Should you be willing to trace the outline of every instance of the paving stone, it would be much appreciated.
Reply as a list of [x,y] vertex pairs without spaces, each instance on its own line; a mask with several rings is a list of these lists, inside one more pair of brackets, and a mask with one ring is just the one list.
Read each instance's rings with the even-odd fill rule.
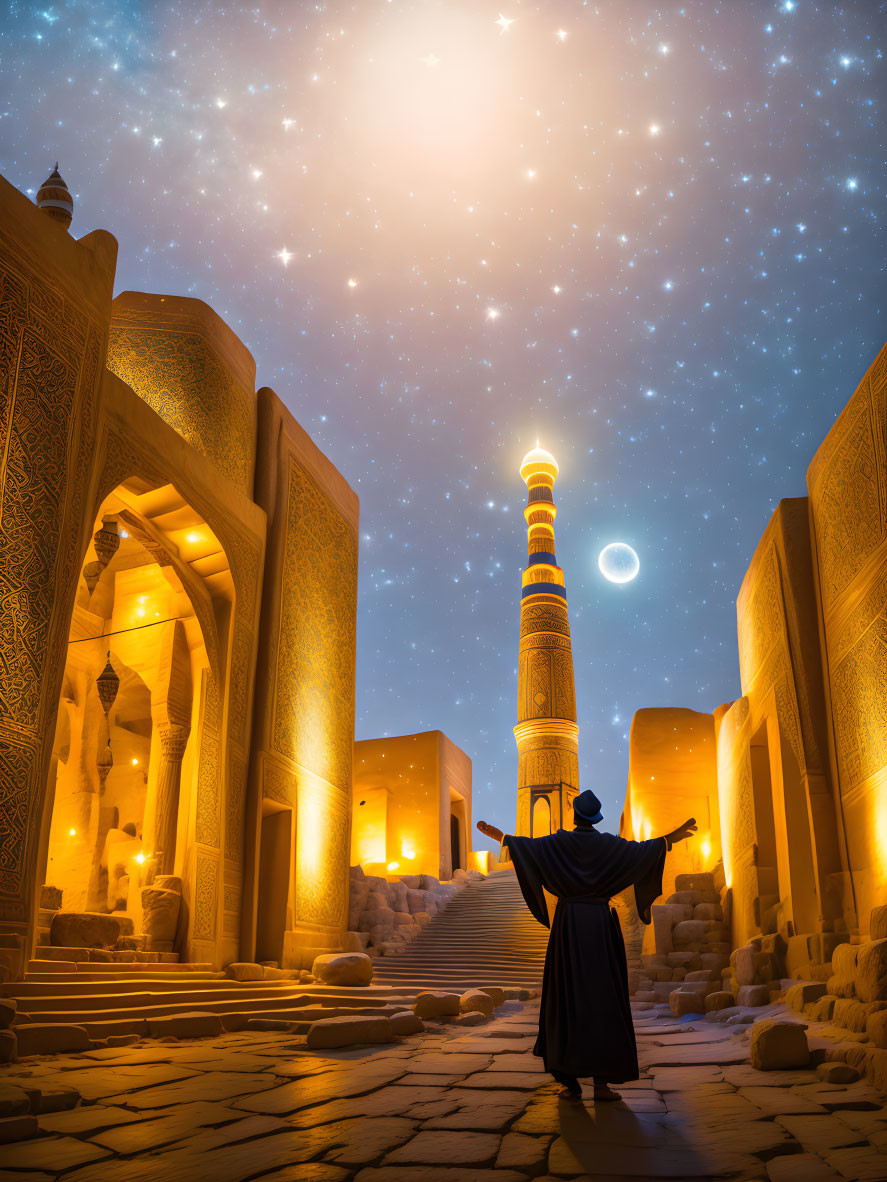
[[332,1099],[353,1096],[369,1092],[395,1081],[404,1073],[403,1067],[395,1065],[375,1064],[371,1062],[351,1071],[329,1071],[317,1076],[309,1076],[271,1089],[258,1096],[248,1096],[236,1101],[233,1106],[244,1110],[279,1115],[296,1111],[309,1106],[324,1103]]
[[21,1087],[15,1084],[0,1081],[0,1117],[24,1114],[30,1112],[30,1099],[28,1093]]
[[816,1083],[796,1085],[791,1089],[794,1094],[803,1096],[831,1110],[841,1108],[878,1109],[883,1107],[884,1096],[863,1081],[857,1083],[838,1087],[824,1083]]
[[497,1168],[507,1168],[512,1167],[534,1172],[544,1167],[547,1151],[551,1138],[547,1136],[537,1137],[511,1132],[503,1136],[495,1164]]
[[491,1064],[492,1052],[483,1054],[457,1053],[446,1053],[442,1054],[426,1053],[420,1052],[411,1056],[409,1064],[411,1072],[425,1074],[441,1073],[446,1074],[466,1074],[483,1070]]
[[716,1065],[738,1064],[748,1060],[749,1054],[747,1047],[736,1045],[731,1039],[731,1044],[686,1045],[673,1047],[667,1046],[644,1049],[643,1055],[639,1056],[644,1067],[650,1067],[658,1065],[681,1066],[700,1065]]
[[887,1174],[887,1161],[883,1152],[872,1147],[835,1149],[824,1154],[826,1162],[838,1172],[844,1180],[851,1179],[855,1182],[883,1182]]
[[4,1145],[8,1143],[20,1142],[36,1136],[38,1132],[38,1125],[37,1118],[30,1114],[21,1114],[13,1116],[0,1117],[0,1144]]
[[346,1169],[324,1163],[300,1163],[296,1165],[291,1165],[262,1176],[262,1182],[345,1182],[350,1175]]
[[494,1134],[471,1132],[422,1131],[399,1148],[388,1154],[383,1160],[383,1165],[394,1164],[436,1164],[442,1161],[467,1166],[480,1166],[490,1163],[497,1157],[501,1138]]
[[40,1137],[3,1148],[3,1166],[11,1170],[18,1169],[45,1170],[52,1174],[68,1170],[88,1162],[96,1162],[109,1156],[109,1151],[103,1147],[69,1137]]
[[467,1077],[461,1086],[476,1088],[515,1088],[533,1090],[540,1086],[540,1077],[535,1073],[502,1072],[484,1071]]
[[83,1070],[56,1072],[56,1078],[67,1086],[73,1086],[87,1102],[148,1088],[155,1085],[195,1078],[199,1074],[187,1068],[177,1067],[167,1063],[140,1065],[122,1065],[111,1068],[104,1066]]
[[506,1128],[521,1108],[482,1104],[464,1107],[445,1115],[441,1115],[425,1120],[422,1125],[422,1130],[433,1129],[437,1130],[450,1129],[485,1132],[500,1132]]
[[[653,1085],[657,1091],[662,1092],[683,1091],[707,1083],[724,1083],[724,1073],[722,1069],[714,1065],[707,1065],[698,1067],[670,1068],[655,1068],[652,1073],[653,1079]],[[730,1090],[725,1085],[723,1090]]]
[[162,1147],[186,1138],[204,1126],[235,1122],[242,1118],[242,1113],[219,1103],[194,1102],[177,1105],[170,1114],[164,1113],[134,1122],[122,1123],[91,1134],[91,1140],[120,1154],[131,1154]]
[[446,1086],[457,1083],[466,1077],[462,1075],[421,1074],[407,1074],[401,1078],[398,1082],[404,1086],[418,1086],[435,1085]]
[[189,1078],[134,1092],[124,1092],[107,1098],[112,1103],[144,1110],[165,1108],[172,1105],[200,1101],[209,1102],[226,1100],[274,1088],[276,1081],[272,1076],[235,1072],[207,1072]]
[[594,1170],[594,1176],[625,1177],[640,1179],[657,1178],[676,1178],[684,1182],[745,1171],[750,1178],[755,1176],[749,1172],[761,1164],[749,1154],[704,1153],[692,1148],[651,1148],[575,1142],[571,1144],[563,1137],[557,1137],[549,1152],[548,1169],[555,1176],[576,1179],[577,1175],[589,1174]]
[[750,1065],[728,1066],[724,1069],[723,1078],[735,1087],[758,1086],[788,1087],[816,1082],[817,1078],[815,1070],[779,1070],[763,1072],[754,1068]]
[[752,1103],[767,1115],[781,1115],[826,1113],[827,1109],[812,1101],[783,1088],[772,1088],[761,1086],[752,1086],[739,1089],[737,1094]]
[[498,1053],[488,1069],[492,1071],[504,1071],[535,1072],[546,1075],[545,1069],[541,1059],[530,1053],[507,1053]]
[[142,1120],[138,1113],[120,1107],[108,1106],[99,1103],[86,1106],[80,1106],[70,1110],[41,1115],[38,1119],[41,1132],[85,1136],[102,1129],[110,1128]]
[[772,1159],[766,1165],[768,1179],[772,1182],[847,1182],[844,1178],[819,1157],[811,1153],[782,1155]]
[[474,1168],[468,1177],[463,1167],[451,1167],[428,1165],[417,1166],[386,1166],[362,1169],[354,1178],[354,1182],[526,1182],[526,1175],[512,1170]]
[[[304,1108],[289,1115],[288,1122],[296,1128],[308,1128],[361,1115],[370,1116],[405,1115],[416,1107],[438,1101],[447,1096],[447,1089],[442,1086],[406,1086],[400,1083],[392,1086],[383,1086],[367,1094],[350,1098],[341,1098],[317,1105]],[[436,1081],[441,1077],[428,1077]]]
[[808,1152],[820,1154],[824,1151],[859,1143],[863,1139],[860,1133],[832,1116],[798,1115],[779,1115],[776,1119]]

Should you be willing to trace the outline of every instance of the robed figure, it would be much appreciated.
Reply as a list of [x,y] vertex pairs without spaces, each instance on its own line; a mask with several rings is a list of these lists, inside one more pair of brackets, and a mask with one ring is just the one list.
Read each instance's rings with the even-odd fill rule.
[[[638,913],[645,925],[650,923],[652,902],[661,894],[665,857],[672,844],[696,829],[692,819],[670,834],[641,842],[629,841],[593,828],[602,818],[599,800],[588,790],[574,800],[575,829],[534,838],[506,835],[482,822],[477,827],[489,836],[499,838],[512,859],[523,896],[534,917],[551,930],[545,961],[538,1037],[533,1051],[544,1060],[545,1068],[573,1096],[581,1095],[578,1077],[595,1077],[595,1099],[620,1099],[607,1085],[638,1078],[637,1051],[629,999],[626,954],[617,912],[611,905],[611,897],[633,885]],[[544,891],[558,898],[551,924]]]

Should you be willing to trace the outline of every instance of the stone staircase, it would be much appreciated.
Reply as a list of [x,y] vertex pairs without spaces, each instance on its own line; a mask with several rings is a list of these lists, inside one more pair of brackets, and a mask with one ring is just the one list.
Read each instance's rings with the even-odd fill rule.
[[549,931],[533,918],[524,901],[513,868],[491,872],[483,882],[472,884],[453,898],[448,905],[425,926],[419,936],[402,952],[376,959],[374,982],[412,993],[422,989],[436,989],[462,992],[472,987],[493,985],[533,989],[540,988]]

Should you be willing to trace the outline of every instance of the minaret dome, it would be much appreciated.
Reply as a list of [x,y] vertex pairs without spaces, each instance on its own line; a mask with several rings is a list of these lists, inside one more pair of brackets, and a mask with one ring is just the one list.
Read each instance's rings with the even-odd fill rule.
[[73,212],[73,200],[66,184],[58,171],[58,163],[56,163],[54,170],[39,189],[36,199],[36,206],[67,230],[72,222]]

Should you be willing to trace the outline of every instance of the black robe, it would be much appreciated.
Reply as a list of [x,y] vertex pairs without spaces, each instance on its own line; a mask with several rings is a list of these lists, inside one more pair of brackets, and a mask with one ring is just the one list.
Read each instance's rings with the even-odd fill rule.
[[666,845],[665,837],[637,843],[594,830],[561,831],[538,838],[507,836],[502,839],[511,854],[524,900],[539,923],[550,926],[543,888],[558,898],[546,954],[538,1036],[533,1053],[543,1058],[546,1070],[617,1083],[638,1078],[637,1051],[629,1001],[625,949],[617,913],[609,905],[610,897],[634,884],[638,912],[644,924],[649,924],[651,903],[661,894]]

